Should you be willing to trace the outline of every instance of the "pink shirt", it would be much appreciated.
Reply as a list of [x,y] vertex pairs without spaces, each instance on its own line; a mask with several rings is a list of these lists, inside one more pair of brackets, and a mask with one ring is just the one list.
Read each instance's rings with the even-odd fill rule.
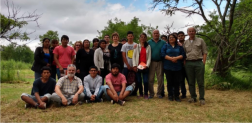
[[[75,52],[73,48],[69,46],[68,46],[65,48],[60,45],[61,46],[57,46],[53,51],[53,53],[58,55],[58,59],[59,63],[63,68],[67,68],[68,65],[72,63],[72,56],[76,55],[75,54]],[[59,68],[58,66],[57,64],[57,68]]]
[[116,92],[120,92],[122,88],[122,83],[127,83],[125,76],[123,74],[119,73],[118,76],[114,77],[110,72],[106,77],[106,84],[109,80],[111,82]]

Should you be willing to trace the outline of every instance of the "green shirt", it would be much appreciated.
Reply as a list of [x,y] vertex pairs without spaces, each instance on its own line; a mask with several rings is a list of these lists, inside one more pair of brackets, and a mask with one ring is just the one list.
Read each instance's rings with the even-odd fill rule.
[[151,47],[151,60],[155,61],[159,61],[162,60],[161,53],[161,49],[163,46],[164,44],[165,46],[166,42],[160,39],[159,40],[157,43],[152,39],[151,38],[148,42],[148,43]]

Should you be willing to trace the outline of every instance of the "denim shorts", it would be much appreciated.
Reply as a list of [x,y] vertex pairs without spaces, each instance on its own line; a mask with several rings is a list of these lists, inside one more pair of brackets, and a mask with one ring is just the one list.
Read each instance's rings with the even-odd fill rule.
[[[107,91],[105,90],[110,89],[108,85],[104,85],[103,88],[104,90],[103,91],[105,95],[108,100],[112,100],[111,99],[107,94]],[[125,91],[131,91],[130,94],[133,92],[133,87],[130,85],[126,87]],[[119,96],[120,95],[120,91],[116,93],[118,94],[117,95]]]
[[[38,102],[35,96],[36,95],[31,95],[26,93],[22,93],[21,96],[22,98],[22,96],[26,96],[32,99],[36,102]],[[43,96],[40,96],[40,98],[47,97],[48,99],[48,103],[50,100],[51,94],[48,93]]]

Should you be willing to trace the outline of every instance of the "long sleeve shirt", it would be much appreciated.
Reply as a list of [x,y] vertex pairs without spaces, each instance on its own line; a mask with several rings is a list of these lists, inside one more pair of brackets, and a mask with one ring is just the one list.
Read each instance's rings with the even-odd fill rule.
[[102,84],[102,77],[98,75],[97,74],[95,78],[93,78],[89,75],[87,75],[84,79],[84,87],[86,91],[88,97],[91,97],[93,95],[97,96],[97,95]]

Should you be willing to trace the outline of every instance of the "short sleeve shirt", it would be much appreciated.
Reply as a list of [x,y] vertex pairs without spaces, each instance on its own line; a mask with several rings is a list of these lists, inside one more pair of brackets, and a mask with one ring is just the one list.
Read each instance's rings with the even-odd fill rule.
[[[57,46],[53,51],[53,53],[58,55],[58,59],[59,63],[63,68],[67,68],[68,65],[72,63],[72,56],[76,56],[74,55],[76,54],[73,48],[69,46],[68,46],[65,48],[60,45],[61,46]],[[59,66],[56,67],[59,68]]]
[[82,83],[81,79],[75,76],[74,77],[74,78],[71,83],[67,75],[65,76],[60,78],[57,83],[56,85],[60,86],[60,89],[63,95],[67,96],[69,95],[73,95],[78,91],[79,87],[79,86],[83,86]]
[[195,37],[195,39],[191,42],[189,39],[185,41],[185,42],[183,46],[184,49],[186,54],[186,60],[194,60],[203,59],[203,54],[207,54],[207,49],[206,44],[203,39]]
[[122,83],[127,83],[125,76],[123,74],[119,73],[118,76],[114,77],[116,76],[113,76],[110,72],[106,77],[106,84],[109,80],[111,82],[116,92],[120,92],[122,88]]
[[54,79],[50,78],[49,79],[46,83],[44,83],[40,80],[42,79],[41,78],[37,79],[34,81],[32,90],[31,95],[34,95],[37,91],[41,97],[42,96],[48,93],[52,94],[53,93],[55,88],[56,82]]
[[[122,47],[121,51],[126,53],[126,58],[128,62],[128,63],[132,68],[133,64],[132,57],[133,57],[134,45],[136,45],[136,44],[134,41],[133,44],[129,44],[127,43],[129,42],[125,43]],[[127,66],[124,62],[124,67],[128,67]]]

